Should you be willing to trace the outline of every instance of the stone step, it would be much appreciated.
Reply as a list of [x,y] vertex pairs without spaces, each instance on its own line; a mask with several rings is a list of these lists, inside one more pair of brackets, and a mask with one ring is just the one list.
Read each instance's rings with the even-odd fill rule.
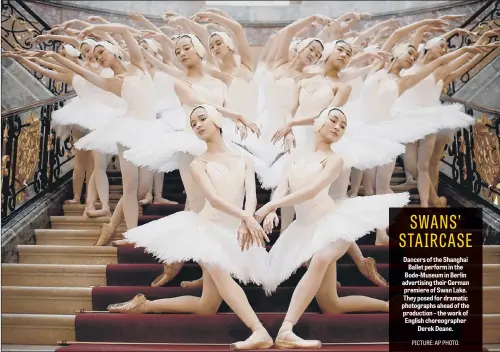
[[77,287],[102,286],[106,285],[106,265],[76,265],[54,264],[15,264],[9,263],[7,264],[2,264],[2,273],[1,278],[2,282],[2,286],[25,286],[48,287]]
[[[100,235],[99,229],[83,229],[79,230],[63,229],[40,229],[35,231],[36,241],[37,245],[49,245],[72,246],[93,246],[97,241]],[[123,239],[120,233],[115,233],[111,240]]]
[[[9,344],[29,344],[52,345],[57,341],[76,341],[75,324],[75,315],[55,315],[33,314],[2,314],[2,343]],[[483,344],[496,344],[500,343],[500,337],[498,333],[500,326],[500,314],[487,314],[483,316]],[[124,317],[120,319],[132,319],[129,317]],[[197,319],[203,319],[203,317],[197,317]]]
[[97,247],[91,246],[72,246],[50,245],[18,245],[19,263],[24,264],[56,264],[87,265],[97,265],[114,264],[118,263],[117,252],[117,248],[110,246],[102,246]]
[[483,263],[496,264],[500,264],[500,245],[490,245],[486,246],[483,246]]
[[[109,223],[111,217],[86,218],[82,216],[50,216],[51,225],[52,229],[63,229],[80,230],[84,229],[91,230],[99,230],[105,224]],[[117,230],[118,233],[122,233],[126,230],[126,226],[124,221],[119,226]]]
[[75,328],[75,315],[61,315],[27,314],[2,314],[2,343],[7,344],[28,344],[53,345],[59,341],[73,341],[76,339]]
[[29,314],[74,314],[82,309],[88,310],[92,310],[92,287],[36,287],[14,286],[4,286],[2,289],[2,313]]
[[[15,286],[2,286],[2,313],[29,314],[72,314],[83,309],[87,311],[92,311],[92,288],[88,287],[37,287]],[[500,305],[498,305],[500,298],[500,286],[494,287],[485,287],[483,290],[483,314],[500,314]],[[139,286],[136,292],[142,292]]]
[[54,352],[62,346],[51,344],[53,345],[30,345],[10,344],[2,344],[1,347],[1,351],[4,352]]

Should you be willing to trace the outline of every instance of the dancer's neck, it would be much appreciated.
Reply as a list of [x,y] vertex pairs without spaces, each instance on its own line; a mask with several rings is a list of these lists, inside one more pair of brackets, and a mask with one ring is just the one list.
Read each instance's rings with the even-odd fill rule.
[[202,78],[204,75],[204,73],[202,65],[201,64],[199,65],[193,66],[188,68],[187,75],[187,77],[194,78]]
[[299,72],[303,72],[305,66],[300,60],[296,59],[294,59],[291,64],[290,67],[291,69]]
[[223,139],[222,140],[222,136],[215,138],[212,140],[206,142],[207,144],[207,152],[211,154],[218,154],[226,152],[227,150],[226,146]]
[[336,69],[331,69],[329,70],[325,70],[324,77],[325,77],[337,80],[339,79],[339,76],[340,70]]
[[231,52],[224,56],[220,62],[220,67],[221,71],[230,72],[234,70],[237,67],[236,60],[233,53]]

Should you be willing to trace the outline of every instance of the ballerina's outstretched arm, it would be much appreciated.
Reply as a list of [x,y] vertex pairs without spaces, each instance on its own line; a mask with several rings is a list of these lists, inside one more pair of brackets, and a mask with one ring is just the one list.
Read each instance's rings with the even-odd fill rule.
[[[276,131],[271,140],[273,143],[277,143],[281,139],[288,135],[288,134],[292,132],[292,128],[298,126],[304,126],[313,125],[315,119],[319,116],[316,114],[296,119],[296,117],[284,124],[285,125]],[[337,91],[329,105],[339,107],[343,106],[347,101],[350,95],[352,88],[349,84],[342,84]]]
[[66,83],[71,85],[74,75],[72,72],[67,72],[65,73],[49,70],[19,55],[13,53],[7,52],[2,54],[2,57],[8,57],[14,59],[18,61],[22,64],[40,73],[49,78]]
[[435,60],[425,65],[422,70],[421,70],[415,74],[402,77],[397,79],[396,83],[398,87],[399,96],[407,90],[413,87],[432,73],[439,67],[444,65],[449,62],[454,60],[466,53],[471,53],[476,54],[484,52],[485,48],[484,46],[470,46],[466,47],[463,47],[451,53],[446,54]]
[[228,109],[222,106],[215,105],[200,99],[198,95],[194,93],[189,84],[181,80],[175,79],[174,85],[174,89],[180,101],[184,104],[189,106],[193,106],[205,104],[209,104],[213,106],[224,116],[228,118],[237,124],[240,123],[244,125],[259,137],[260,135],[260,129],[255,123],[247,121],[245,117],[239,113]]

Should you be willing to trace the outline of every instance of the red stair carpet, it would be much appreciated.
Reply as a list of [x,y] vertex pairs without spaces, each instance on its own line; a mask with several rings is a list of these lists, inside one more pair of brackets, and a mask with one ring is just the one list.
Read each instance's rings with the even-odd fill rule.
[[[90,345],[82,344],[77,344],[57,349],[57,352],[130,352],[159,352],[163,351],[184,352],[198,352],[202,351],[211,352],[225,352],[230,350],[229,345],[173,345],[157,344],[153,345],[137,344],[134,345],[130,344],[94,344]],[[336,344],[334,345],[324,345],[317,351],[328,352],[370,352],[389,351],[388,344]],[[301,352],[310,352],[310,349],[294,349],[288,351]],[[259,351],[282,351],[284,350],[268,349]]]

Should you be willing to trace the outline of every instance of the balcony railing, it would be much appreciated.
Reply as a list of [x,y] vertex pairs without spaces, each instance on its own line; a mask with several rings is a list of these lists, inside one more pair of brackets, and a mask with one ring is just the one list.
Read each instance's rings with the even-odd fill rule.
[[2,113],[2,143],[1,214],[3,223],[8,221],[25,206],[44,194],[53,191],[71,176],[72,164],[68,162],[73,158],[73,150],[70,136],[62,141],[50,124],[53,111],[57,110],[63,106],[67,100],[75,96],[72,92],[65,96],[54,97]]
[[[2,49],[11,51],[17,48],[27,50],[36,50],[57,51],[60,45],[59,41],[48,41],[37,44],[32,44],[32,39],[43,32],[52,28],[40,18],[37,14],[33,12],[25,2],[21,1],[2,1]],[[56,95],[64,94],[68,92],[67,85],[53,80],[44,76],[39,73],[26,68],[29,72],[47,88]]]
[[464,193],[469,196],[477,197],[480,202],[500,213],[500,111],[486,108],[454,98],[443,95],[441,98],[443,102],[460,104],[465,108],[465,112],[476,119],[475,125],[465,129],[461,129],[456,132],[453,142],[447,146],[442,160],[441,175],[447,177]]
[[[466,20],[460,27],[476,33],[480,36],[482,34],[486,32],[500,27],[500,0],[488,1],[483,6]],[[496,49],[491,51],[487,54],[467,72],[458,79],[450,83],[446,90],[447,96],[452,96],[477,74],[483,67],[494,59],[499,54],[500,49]],[[470,37],[464,37],[457,34],[448,40],[448,48],[455,49],[474,44]],[[489,42],[493,42],[498,40],[498,36],[489,38]]]

